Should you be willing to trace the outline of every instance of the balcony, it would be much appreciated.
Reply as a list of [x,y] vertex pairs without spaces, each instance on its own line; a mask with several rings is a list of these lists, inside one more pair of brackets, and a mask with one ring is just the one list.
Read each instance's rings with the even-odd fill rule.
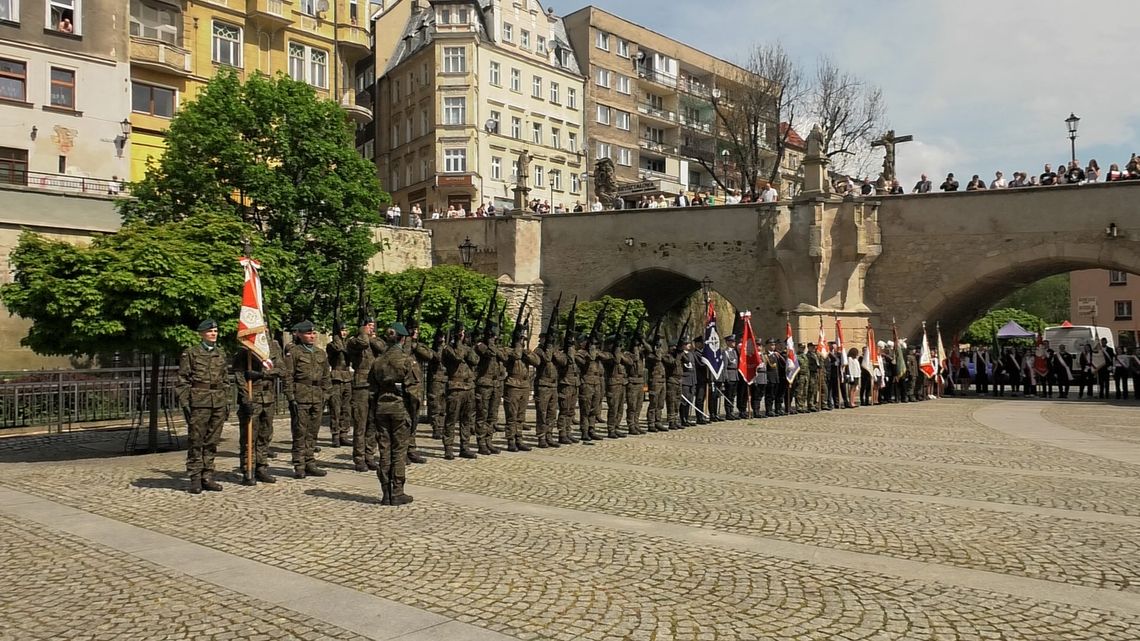
[[370,108],[357,102],[355,92],[351,90],[345,91],[340,102],[341,107],[345,110],[354,123],[363,125],[372,122],[373,118],[373,113]]
[[644,102],[640,102],[637,107],[639,113],[649,118],[668,123],[675,124],[678,118],[676,112],[660,109],[649,103]]
[[712,123],[710,122],[695,118],[689,118],[683,115],[680,118],[680,123],[685,129],[710,135],[712,134]]
[[336,26],[336,38],[345,58],[354,61],[358,60],[370,54],[371,50],[369,33],[364,27],[348,22],[338,22]]
[[275,28],[287,26],[292,23],[292,2],[288,0],[247,0],[247,12],[251,20],[260,25]]
[[679,152],[676,146],[665,141],[647,137],[642,137],[639,141],[640,148],[655,153],[665,155],[675,155]]
[[638,77],[643,80],[658,84],[675,90],[677,87],[677,76],[668,74],[661,71],[645,67],[638,67]]
[[189,51],[158,40],[133,36],[130,40],[130,47],[129,54],[131,65],[183,76],[190,75],[192,67],[192,57]]
[[27,171],[21,165],[0,171],[0,186],[8,186],[54,192],[111,196],[124,196],[124,181],[119,179],[97,178],[75,175]]

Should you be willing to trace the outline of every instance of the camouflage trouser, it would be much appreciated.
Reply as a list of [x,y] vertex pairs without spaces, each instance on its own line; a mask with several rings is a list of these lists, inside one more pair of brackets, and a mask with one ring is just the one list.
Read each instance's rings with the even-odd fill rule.
[[606,420],[607,433],[612,434],[616,434],[621,422],[625,403],[625,396],[626,388],[624,384],[618,384],[609,387],[606,394],[607,408],[607,422]]
[[[263,403],[243,404],[239,403],[238,408],[239,430],[240,443],[239,447],[240,459],[240,466],[244,471],[246,463],[248,437],[247,430],[252,429],[254,464],[257,469],[268,465],[269,444],[272,440],[273,431],[274,403]],[[252,409],[252,417],[249,410]]]
[[214,461],[224,422],[228,412],[228,407],[192,407],[190,411],[190,419],[188,425],[189,434],[186,467],[188,473],[192,476],[198,475],[204,472],[210,473],[214,472],[215,466]]
[[377,412],[374,417],[377,432],[378,448],[377,475],[382,487],[387,488],[395,496],[402,495],[406,477],[406,453],[408,449],[408,430],[409,418],[404,410],[394,413]]
[[487,385],[477,384],[475,388],[475,416],[476,436],[480,443],[485,440],[489,443],[494,434],[494,427],[492,413],[496,408],[494,389],[493,385]]
[[667,416],[668,426],[674,426],[680,425],[680,410],[682,402],[682,385],[680,380],[669,380],[666,384],[666,396]]
[[[912,385],[912,395],[915,401],[925,400],[926,396],[924,392],[924,388],[927,378],[922,372],[918,372],[913,376]],[[1014,388],[1016,391],[1016,386]]]
[[352,417],[351,410],[352,388],[351,383],[333,381],[329,398],[330,420],[330,436],[340,436],[342,441],[347,442],[352,432]]
[[404,401],[405,410],[408,417],[407,444],[407,451],[410,452],[417,450],[416,433],[419,419],[421,404],[421,388],[417,386],[413,386],[408,388],[405,392]]
[[488,423],[490,426],[492,437],[496,428],[499,414],[499,408],[503,403],[505,386],[502,381],[498,381],[493,388],[491,398],[491,405],[489,410]]
[[806,406],[809,411],[817,411],[820,407],[820,379],[818,373],[808,375],[807,392],[807,404]]
[[302,403],[297,405],[297,414],[292,422],[292,460],[294,467],[302,467],[315,462],[314,451],[317,435],[319,430],[323,403]]
[[803,412],[807,410],[809,384],[808,375],[804,373],[800,373],[796,378],[793,391],[795,403],[795,408],[797,412]]
[[521,439],[522,431],[525,424],[525,415],[529,393],[529,389],[524,387],[506,387],[504,391],[505,433],[508,445],[516,439]]
[[625,389],[626,417],[626,424],[627,432],[632,432],[636,433],[640,430],[639,423],[642,407],[644,400],[644,384],[640,378],[635,382],[627,383]]
[[431,422],[433,435],[441,437],[442,435],[447,413],[447,386],[446,382],[432,382],[429,386],[427,401],[427,412]]
[[368,387],[354,387],[352,391],[353,454],[354,463],[361,463],[376,458],[377,446],[374,418],[371,413],[371,396]]
[[666,412],[666,384],[664,380],[651,380],[649,384],[648,399],[648,406],[646,416],[646,427],[652,429],[665,427],[670,421],[671,416]]
[[578,404],[579,406],[579,430],[581,435],[586,436],[595,428],[599,406],[601,401],[600,394],[600,386],[594,383],[582,383],[579,388]]
[[558,392],[559,410],[558,419],[559,437],[567,437],[570,435],[573,425],[573,417],[578,405],[578,387],[574,385],[559,386]]
[[556,388],[539,386],[535,391],[536,423],[536,434],[541,444],[545,436],[551,434],[552,430],[557,430],[558,412],[558,398]]
[[459,427],[460,448],[464,450],[468,448],[470,439],[475,427],[475,399],[473,390],[449,390],[447,397],[446,419],[443,430],[443,443],[447,448],[455,445],[455,429],[457,423]]

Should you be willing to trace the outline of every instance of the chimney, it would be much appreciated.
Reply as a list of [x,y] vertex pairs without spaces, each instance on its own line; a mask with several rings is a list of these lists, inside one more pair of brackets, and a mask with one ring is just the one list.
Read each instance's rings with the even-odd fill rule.
[[484,19],[486,23],[487,33],[492,42],[498,43],[499,39],[500,23],[502,19],[502,15],[500,9],[500,0],[491,0],[490,4],[484,11]]

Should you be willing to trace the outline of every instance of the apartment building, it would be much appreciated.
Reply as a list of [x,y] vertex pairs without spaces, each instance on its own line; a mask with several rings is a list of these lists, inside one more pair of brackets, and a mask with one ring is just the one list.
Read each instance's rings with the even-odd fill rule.
[[[1134,315],[1134,306],[1140,302],[1140,276],[1123,271],[1096,269],[1070,272],[1070,322],[1075,325],[1096,325],[1111,328],[1117,347],[1136,348],[1140,337],[1140,316]],[[1091,309],[1096,313],[1087,313]]]
[[369,21],[371,8],[367,0],[129,0],[131,137],[131,179],[139,179],[145,172],[147,159],[159,157],[165,148],[164,135],[180,104],[193,98],[198,90],[222,68],[236,69],[243,78],[258,71],[270,75],[282,72],[313,87],[319,96],[338,101],[361,127],[372,119],[369,93],[358,93],[357,62],[371,56]]
[[[732,109],[732,93],[761,80],[746,70],[598,8],[590,5],[564,17],[570,43],[587,78],[585,111],[591,164],[604,156],[613,160],[619,184],[618,194],[630,202],[644,195],[674,195],[680,190],[718,192],[716,177],[732,188],[741,188],[727,147],[723,126],[716,116],[717,102],[721,109]],[[775,133],[774,124],[763,137],[770,142]]]
[[107,192],[112,186],[112,176],[125,177],[128,171],[130,97],[125,3],[108,0],[0,0],[0,182],[67,191]]
[[576,202],[586,203],[583,103],[584,83],[561,18],[535,0],[477,2],[473,0],[397,0],[387,4],[372,26],[376,35],[377,105],[375,139],[376,161],[381,182],[405,212],[417,204],[427,215],[453,207],[469,211],[490,203],[501,211],[513,209],[518,155],[525,150],[530,155],[530,196],[569,208]]

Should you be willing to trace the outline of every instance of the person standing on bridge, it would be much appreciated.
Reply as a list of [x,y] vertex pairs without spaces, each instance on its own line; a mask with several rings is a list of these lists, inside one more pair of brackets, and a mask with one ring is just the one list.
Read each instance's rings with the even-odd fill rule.
[[928,178],[924,172],[916,183],[911,193],[922,194],[932,192],[932,183]]
[[958,191],[959,185],[958,181],[955,178],[953,173],[949,173],[940,187],[941,191],[946,192],[954,192]]

